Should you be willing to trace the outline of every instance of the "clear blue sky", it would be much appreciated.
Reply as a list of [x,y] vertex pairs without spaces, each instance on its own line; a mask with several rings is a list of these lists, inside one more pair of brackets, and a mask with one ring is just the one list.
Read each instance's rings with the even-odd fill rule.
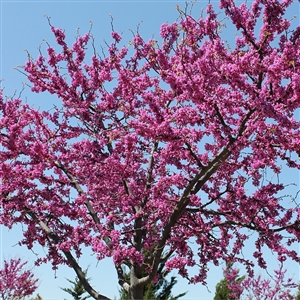
[[[76,34],[76,29],[80,27],[80,33],[86,33],[90,27],[90,21],[93,21],[93,34],[96,39],[96,45],[103,44],[103,39],[110,40],[110,13],[114,18],[114,27],[116,31],[123,31],[124,43],[129,41],[131,34],[129,29],[135,30],[137,25],[142,21],[140,32],[146,40],[153,35],[158,38],[160,25],[167,21],[171,22],[175,21],[178,15],[175,9],[177,3],[184,8],[184,1],[91,1],[40,1],[1,1],[1,8],[0,77],[4,79],[2,85],[5,89],[4,95],[13,95],[15,91],[19,92],[22,88],[22,82],[26,81],[26,77],[13,69],[19,65],[23,65],[26,60],[27,55],[24,49],[28,50],[33,57],[37,56],[39,46],[45,38],[52,46],[54,42],[45,14],[49,16],[53,25],[65,29],[69,42],[72,43]],[[68,287],[69,285],[65,278],[74,279],[75,275],[72,269],[62,266],[55,274],[50,265],[45,265],[34,269],[35,274],[41,279],[38,291],[44,300],[70,298],[65,292],[61,291],[59,287]],[[101,293],[113,298],[118,296],[117,278],[111,260],[106,260],[97,264],[95,258],[91,253],[86,252],[84,256],[80,261],[83,267],[90,266],[89,276],[93,278],[92,283]],[[0,229],[0,260],[11,257],[20,256],[29,262],[32,267],[36,254],[15,244],[21,239],[21,228],[17,227],[9,232],[3,225]],[[179,283],[174,290],[175,294],[185,291],[189,291],[185,299],[197,299],[208,300],[213,299],[215,285],[222,277],[222,267],[217,268],[212,267],[208,279],[208,287],[211,292],[200,284],[193,286],[178,277]],[[28,88],[22,94],[22,98],[29,102],[42,107],[54,99],[45,94],[32,94]],[[287,265],[289,274],[297,280],[299,279],[299,267],[289,261]],[[195,15],[199,15],[201,7],[205,7],[207,1],[199,1],[194,10]],[[290,13],[299,16],[299,7],[296,0]],[[294,181],[299,182],[298,173],[288,173],[289,178],[294,177]],[[245,249],[245,255],[251,254],[252,247],[250,242],[249,247]],[[268,254],[275,267],[275,260]],[[43,249],[37,248],[38,252],[42,253]]]

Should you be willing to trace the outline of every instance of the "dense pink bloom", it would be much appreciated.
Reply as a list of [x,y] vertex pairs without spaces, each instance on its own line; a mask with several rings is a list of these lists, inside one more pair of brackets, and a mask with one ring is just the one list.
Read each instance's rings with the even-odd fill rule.
[[274,275],[268,279],[263,278],[261,275],[247,277],[246,279],[240,280],[237,278],[241,278],[237,269],[231,267],[225,270],[225,278],[228,283],[228,287],[231,292],[230,296],[234,299],[249,300],[288,300],[295,299],[293,289],[297,288],[298,284],[291,279],[293,278],[286,278],[286,270],[283,269],[283,265],[280,264],[279,268],[274,271]]
[[[218,265],[221,260],[244,262],[250,274],[255,261],[263,268],[267,267],[262,248],[269,247],[282,262],[288,256],[299,262],[299,256],[292,247],[300,241],[300,210],[294,198],[284,197],[296,192],[290,190],[283,170],[299,170],[300,136],[298,113],[300,105],[300,56],[299,27],[294,28],[284,14],[292,1],[256,0],[249,5],[229,0],[220,0],[220,6],[237,31],[236,43],[230,48],[220,33],[223,24],[211,4],[201,18],[196,19],[182,11],[178,22],[161,26],[159,42],[153,39],[146,41],[138,33],[133,37],[132,46],[117,48],[121,37],[117,32],[112,32],[112,42],[103,58],[96,55],[89,58],[85,49],[92,44],[90,33],[77,38],[73,45],[68,47],[64,31],[51,26],[59,47],[47,46],[46,53],[28,61],[24,68],[34,92],[48,92],[60,100],[61,104],[48,111],[37,110],[18,99],[0,99],[0,150],[1,208],[0,223],[10,227],[17,223],[23,223],[24,238],[20,243],[32,248],[34,243],[38,243],[48,250],[46,258],[40,258],[37,263],[52,261],[54,269],[64,262],[71,265],[83,281],[75,256],[80,257],[82,247],[90,247],[99,259],[112,256],[122,286],[128,291],[130,284],[137,288],[155,279],[159,263],[166,262],[167,269],[174,269],[194,283],[205,283],[209,262]],[[245,258],[241,250],[251,235],[256,238],[253,257]],[[120,267],[126,264],[132,271],[131,283],[125,282]],[[186,267],[196,267],[199,273],[191,277]],[[96,293],[89,287],[89,291],[95,298]],[[298,179],[288,178],[288,184]],[[194,241],[193,251],[190,245]]]
[[4,300],[17,299],[23,299],[27,296],[29,296],[33,294],[37,288],[37,284],[38,280],[34,278],[33,273],[29,270],[25,270],[24,267],[28,262],[21,262],[21,259],[12,259],[8,261],[4,260],[4,264],[2,269],[0,269],[0,298]]

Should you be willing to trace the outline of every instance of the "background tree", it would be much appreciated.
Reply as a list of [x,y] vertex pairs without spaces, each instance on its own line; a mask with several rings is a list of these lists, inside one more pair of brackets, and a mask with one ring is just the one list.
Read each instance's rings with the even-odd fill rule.
[[[160,39],[145,41],[137,31],[131,41],[122,46],[122,37],[113,29],[111,43],[101,57],[96,51],[91,33],[78,37],[72,46],[68,45],[64,31],[50,25],[56,39],[56,48],[46,43],[46,54],[41,50],[37,59],[30,57],[21,71],[28,77],[33,92],[54,94],[61,102],[49,110],[37,110],[18,99],[0,99],[0,149],[1,208],[0,223],[10,227],[17,223],[22,223],[24,237],[20,243],[32,248],[34,241],[49,250],[45,258],[38,261],[51,261],[55,268],[64,263],[72,266],[87,292],[95,299],[109,299],[91,286],[76,259],[81,255],[81,248],[90,248],[98,259],[112,257],[120,286],[130,294],[131,299],[143,299],[144,286],[155,280],[160,262],[165,264],[167,270],[177,269],[179,274],[193,283],[205,283],[209,262],[218,265],[221,260],[244,263],[250,273],[255,259],[262,268],[266,267],[262,249],[267,246],[282,261],[288,256],[299,262],[299,258],[292,246],[300,241],[300,210],[293,198],[287,206],[284,195],[290,194],[283,174],[285,166],[290,169],[299,169],[300,136],[299,123],[296,117],[300,104],[300,26],[294,28],[285,16],[286,9],[293,1],[257,0],[241,4],[232,0],[220,0],[219,6],[237,33],[235,44],[230,46],[222,38],[224,16],[217,14],[211,4],[198,19],[180,10],[178,22],[161,25]],[[245,258],[241,250],[250,236],[256,239],[253,257]],[[130,283],[125,280],[122,265],[130,269]],[[192,266],[199,271],[193,276],[189,276]]]
[[300,285],[298,285],[298,292],[296,296],[296,300],[300,300]]
[[[214,300],[235,300],[240,299],[240,297],[243,291],[242,282],[246,277],[245,275],[241,276],[239,276],[239,271],[233,267],[232,263],[227,263],[226,269],[224,271],[224,277],[216,286],[216,292],[214,298]],[[231,288],[229,287],[233,287],[233,291]],[[240,287],[236,289],[235,288],[235,287]]]
[[34,275],[31,270],[27,270],[23,267],[28,263],[26,262],[22,262],[20,258],[15,259],[4,260],[3,267],[0,271],[0,297],[2,300],[6,300],[23,299],[27,296],[29,296],[33,294],[37,288],[37,284],[38,280],[34,278]]
[[[70,288],[60,288],[64,291],[68,293],[76,300],[85,300],[91,297],[88,295],[86,296],[84,295],[86,292],[80,280],[76,276],[75,281],[68,279],[66,280],[72,284],[72,287]],[[83,272],[85,277],[87,274],[87,270],[86,270]],[[87,278],[87,280],[90,280],[90,278]]]
[[288,300],[297,299],[298,296],[292,296],[292,290],[296,288],[297,284],[290,278],[286,278],[286,270],[283,269],[283,265],[281,264],[278,269],[274,271],[274,276],[267,279],[263,278],[260,274],[253,277],[247,277],[245,276],[239,277],[237,269],[232,267],[232,264],[229,264],[224,271],[224,278],[217,285],[214,300],[236,300],[240,299],[245,300]]
[[250,277],[246,278],[242,283],[242,286],[244,290],[244,299],[249,300],[292,300],[297,299],[297,296],[292,295],[292,289],[296,288],[297,284],[293,282],[292,278],[286,278],[286,270],[283,269],[282,263],[276,271],[275,269],[273,278],[268,279],[264,279],[261,275],[256,276],[252,278]]

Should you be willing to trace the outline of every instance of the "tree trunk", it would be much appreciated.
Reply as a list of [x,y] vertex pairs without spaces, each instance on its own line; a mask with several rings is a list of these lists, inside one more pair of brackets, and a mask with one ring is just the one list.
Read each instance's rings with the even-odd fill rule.
[[133,300],[141,300],[145,299],[143,297],[143,293],[144,289],[143,286],[139,285],[135,285],[130,288],[130,299]]
[[130,297],[131,300],[143,300],[144,298],[144,284],[141,284],[140,280],[138,279],[142,277],[142,273],[140,267],[137,265],[133,265],[130,270],[130,287],[129,291]]

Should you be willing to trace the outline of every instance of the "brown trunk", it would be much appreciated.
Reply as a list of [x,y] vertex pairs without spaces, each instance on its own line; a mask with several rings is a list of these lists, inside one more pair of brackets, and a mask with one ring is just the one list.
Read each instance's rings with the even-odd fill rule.
[[142,274],[140,267],[136,265],[134,265],[131,267],[130,278],[130,287],[129,291],[130,297],[131,300],[142,300],[145,298],[143,297],[144,291],[144,285],[140,283],[139,277],[140,279]]
[[130,288],[130,299],[133,300],[141,300],[145,299],[143,297],[143,286],[139,285],[137,285]]

